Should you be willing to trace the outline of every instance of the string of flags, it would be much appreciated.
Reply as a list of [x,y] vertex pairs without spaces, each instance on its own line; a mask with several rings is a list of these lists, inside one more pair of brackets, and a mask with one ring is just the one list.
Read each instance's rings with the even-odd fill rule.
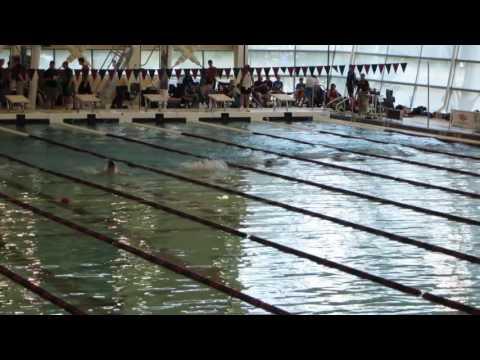
[[[252,75],[267,75],[302,76],[330,74],[334,71],[343,75],[347,69],[360,72],[361,74],[364,70],[366,74],[386,71],[389,75],[392,69],[396,74],[399,68],[405,73],[408,63],[386,63],[384,64],[371,64],[345,65],[300,66],[290,67],[251,67],[250,71]],[[156,74],[160,77],[167,76],[169,80],[174,74],[178,79],[183,76],[190,75],[194,78],[200,77],[205,69],[194,68],[176,69],[170,69],[165,69],[100,69],[91,69],[87,75],[91,75],[94,80],[98,78],[102,80],[107,76],[111,81],[116,76],[120,79],[124,74],[129,81],[133,75],[137,81],[140,75],[144,79],[148,76],[152,79]],[[229,77],[233,74],[236,79],[242,68],[217,68],[217,77]],[[28,69],[27,72],[30,79],[37,73],[41,78],[46,70],[42,69]],[[77,80],[78,80],[84,71],[80,69],[75,69],[74,74]],[[65,70],[58,70],[59,73]]]

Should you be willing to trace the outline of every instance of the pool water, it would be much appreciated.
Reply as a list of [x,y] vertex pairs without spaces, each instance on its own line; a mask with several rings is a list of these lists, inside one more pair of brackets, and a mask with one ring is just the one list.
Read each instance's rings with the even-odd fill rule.
[[[97,189],[82,185],[0,158],[0,191],[27,203],[170,260],[295,314],[457,314],[453,310],[262,245]],[[266,239],[473,306],[480,306],[480,266],[448,256],[391,240],[296,212],[144,170],[119,164],[120,174],[113,176],[99,174],[105,167],[105,160],[32,139],[0,133],[0,152],[40,166],[126,192]],[[267,314],[262,310],[61,225],[0,200],[0,263],[90,314]],[[29,133],[120,159],[178,173],[207,182],[419,240],[480,257],[480,227],[450,220],[245,170],[228,167],[223,163],[200,163],[201,159],[108,137],[103,137],[55,126],[27,126]],[[122,123],[118,125],[98,125],[96,129],[223,161],[227,161],[474,219],[480,219],[480,201],[459,195],[295,160]],[[480,193],[480,178],[383,159],[343,153],[333,149],[188,123],[184,125],[165,125],[169,128],[232,142],[457,189]],[[371,153],[397,157],[480,173],[480,161],[428,153],[399,145],[386,145],[316,133],[317,129],[470,155],[479,155],[478,148],[436,140],[321,123],[303,124],[306,131],[260,123],[235,123],[230,126]],[[0,314],[60,314],[64,312],[0,276]],[[71,205],[60,205],[56,200],[64,197],[71,199]],[[275,158],[274,166],[266,168],[264,161]]]

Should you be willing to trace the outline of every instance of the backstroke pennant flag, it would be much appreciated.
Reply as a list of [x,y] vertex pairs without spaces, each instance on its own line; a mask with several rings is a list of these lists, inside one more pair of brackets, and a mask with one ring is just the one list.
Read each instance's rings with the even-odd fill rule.
[[295,69],[295,73],[298,77],[300,74],[301,67],[296,67],[293,69]]
[[398,68],[400,64],[399,63],[395,63],[393,64],[394,72],[397,73]]
[[223,75],[223,73],[224,69],[222,68],[217,68],[217,76],[221,78]]
[[365,64],[364,67],[366,73],[368,74],[369,73],[370,65],[369,64]]
[[269,77],[269,75],[271,68],[269,67],[264,67],[264,71],[267,77],[268,75]]
[[230,78],[231,72],[232,69],[230,68],[226,68],[225,71],[226,77]]
[[278,75],[279,67],[273,67],[272,69],[275,76],[276,78]]
[[[100,77],[103,82],[103,80],[106,74],[107,70],[105,69],[100,69],[99,72]],[[76,76],[77,74],[77,72],[75,69]],[[78,80],[78,76],[77,75],[77,80]]]
[[110,80],[111,80],[113,79],[115,74],[115,70],[113,69],[111,69],[107,71],[109,75]]
[[294,67],[288,67],[288,72],[290,75],[291,76],[292,76],[295,69]]
[[258,67],[260,68],[255,68],[257,75],[258,76],[260,76],[262,71],[262,68]]
[[375,74],[375,73],[377,69],[378,64],[377,66],[377,64],[373,64],[371,65],[373,73]]
[[359,73],[361,73],[363,69],[363,66],[365,65],[358,65],[356,66],[357,68]]
[[235,78],[237,78],[240,71],[240,68],[237,67],[233,69],[234,74]]
[[407,65],[407,63],[401,63],[401,67],[403,71],[404,72],[405,72]]
[[198,68],[194,68],[193,70],[192,68],[192,73],[195,79],[196,77],[197,79],[199,69]]
[[385,66],[387,70],[388,73],[390,73],[391,66],[390,62],[389,64],[385,64]]
[[302,69],[304,76],[307,76],[308,75],[307,70],[308,72],[308,67],[304,66],[306,67],[302,67]]
[[326,73],[329,74],[330,72],[330,66],[324,66]]
[[331,67],[334,68],[332,69],[336,71],[334,72],[338,72],[338,66],[336,65]]
[[345,66],[346,65],[340,65],[339,68],[342,75],[344,74]]
[[181,76],[182,69],[175,69],[175,73],[178,80]]
[[379,71],[381,74],[384,70],[385,64],[381,64],[377,65],[379,66]]
[[97,69],[91,69],[91,72],[93,80],[96,80],[98,71]]
[[283,74],[285,74],[287,70],[287,67],[280,67],[281,71],[282,69]]
[[133,73],[136,80],[138,80],[139,72],[140,74],[140,69],[133,69]]
[[148,73],[148,70],[146,69],[141,69],[142,79],[145,79]]
[[155,75],[156,70],[154,69],[149,69],[148,72],[151,79],[153,79]]
[[171,78],[173,70],[168,68],[166,69],[167,77],[170,79]]
[[310,73],[313,77],[314,76],[315,68],[315,66],[311,66],[309,67]]
[[123,74],[123,69],[118,69],[117,72],[118,79],[121,79]]
[[317,66],[317,70],[319,75],[321,75],[322,74],[323,66]]
[[130,80],[132,72],[132,69],[126,69],[125,71],[127,79],[128,80]]

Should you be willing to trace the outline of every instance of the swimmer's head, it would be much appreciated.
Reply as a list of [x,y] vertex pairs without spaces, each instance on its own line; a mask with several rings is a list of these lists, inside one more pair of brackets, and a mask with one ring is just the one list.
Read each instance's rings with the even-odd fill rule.
[[61,198],[61,203],[66,205],[70,204],[70,200],[71,199],[64,197]]
[[272,159],[267,159],[264,164],[266,167],[270,167],[274,165],[274,160]]
[[113,162],[115,161],[109,160],[107,165],[107,169],[110,170],[115,170],[116,168],[116,164]]

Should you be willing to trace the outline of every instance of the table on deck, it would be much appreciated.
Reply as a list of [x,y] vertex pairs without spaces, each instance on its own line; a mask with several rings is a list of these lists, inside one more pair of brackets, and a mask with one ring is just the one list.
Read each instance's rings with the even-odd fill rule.
[[29,101],[25,96],[21,95],[6,95],[5,97],[7,101],[7,109],[11,109],[16,105],[21,105],[23,111],[25,111],[25,104],[29,104]]
[[228,102],[231,102],[235,101],[231,98],[223,94],[209,94],[210,104],[211,109],[213,112],[214,106],[212,105],[216,105],[218,103],[222,103],[223,105],[224,110],[225,110],[227,101]]
[[89,104],[92,109],[96,107],[96,104],[101,102],[101,99],[94,95],[90,94],[78,94],[75,96],[79,103],[79,105],[80,105],[78,110],[85,104]]
[[168,94],[144,94],[145,102],[145,109],[147,112],[150,107],[151,109],[151,103],[159,102],[159,109],[162,102],[164,110],[167,107],[169,96]]
[[285,102],[287,111],[288,111],[288,103],[290,102],[294,102],[295,100],[293,96],[292,95],[284,94],[272,94],[272,98],[274,99],[274,111],[278,107],[277,104],[279,101],[281,106],[281,102]]

